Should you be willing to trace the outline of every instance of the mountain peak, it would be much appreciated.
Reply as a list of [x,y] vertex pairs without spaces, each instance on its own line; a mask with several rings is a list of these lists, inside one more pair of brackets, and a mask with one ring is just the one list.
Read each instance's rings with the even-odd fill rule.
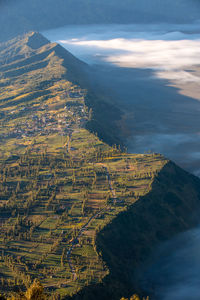
[[28,40],[27,44],[30,48],[35,49],[41,48],[43,46],[49,43],[49,40],[44,37],[44,36],[37,32],[30,32],[32,33],[28,34]]

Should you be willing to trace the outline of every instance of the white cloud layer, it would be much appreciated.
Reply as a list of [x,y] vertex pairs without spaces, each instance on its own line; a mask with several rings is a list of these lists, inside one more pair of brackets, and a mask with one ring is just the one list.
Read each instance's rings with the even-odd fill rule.
[[[112,64],[124,67],[144,69],[150,69],[154,72],[147,72],[147,77],[151,73],[153,77],[169,80],[173,85],[186,87],[188,86],[198,94],[200,79],[200,73],[191,71],[190,68],[195,69],[195,66],[200,66],[200,24],[186,25],[160,24],[134,25],[104,25],[74,26],[57,29],[44,33],[51,41],[55,41],[60,43],[68,50],[81,59],[90,64]],[[182,128],[176,128],[174,134],[168,133],[168,126],[163,133],[148,134],[141,136],[136,136],[129,142],[129,150],[141,152],[151,149],[156,152],[160,152],[165,154],[200,176],[200,136],[198,131],[195,135],[179,134]],[[187,112],[183,107],[183,112],[187,114]],[[163,124],[159,124],[161,128]],[[183,147],[186,150],[182,151]]]
[[[200,82],[200,78],[184,70],[186,68],[200,64],[200,39],[191,40],[187,39],[179,40],[164,40],[165,36],[163,34],[163,40],[159,39],[159,40],[130,39],[119,38],[106,40],[83,40],[79,39],[61,40],[59,42],[66,46],[78,47],[89,55],[95,56],[95,59],[101,58],[105,61],[123,67],[151,69],[155,70],[156,76],[160,78],[169,79],[187,82]],[[180,34],[184,39],[184,34]]]
[[189,73],[186,69],[191,66],[200,65],[200,24],[198,23],[189,25],[183,24],[153,24],[111,25],[74,26],[52,30],[44,33],[50,40],[59,42],[70,51],[80,58],[88,63],[100,63],[105,62],[124,67],[137,68],[147,68],[153,69],[156,77],[164,79],[174,80],[182,82],[199,82],[200,78],[194,74]]

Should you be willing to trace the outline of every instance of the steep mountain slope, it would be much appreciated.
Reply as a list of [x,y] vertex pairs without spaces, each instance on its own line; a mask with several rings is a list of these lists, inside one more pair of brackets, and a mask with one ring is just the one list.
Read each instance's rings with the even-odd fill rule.
[[[34,121],[38,118],[45,118],[46,113],[53,118],[55,108],[60,108],[60,113],[66,115],[65,106],[66,98],[79,100],[83,107],[87,101],[88,115],[90,110],[90,119],[87,123],[88,128],[92,131],[99,131],[99,136],[108,142],[113,143],[120,143],[116,133],[120,130],[116,127],[116,123],[120,118],[121,112],[111,104],[105,103],[102,95],[101,99],[92,92],[88,93],[80,88],[80,84],[87,88],[87,65],[74,57],[74,56],[59,45],[55,43],[50,44],[49,41],[37,33],[31,33],[5,43],[0,44],[0,85],[1,89],[0,102],[0,109],[4,124],[0,131],[3,147],[2,149],[7,149],[6,142],[6,137],[11,135],[18,139],[19,133],[21,129],[21,136],[28,134],[28,130],[27,125],[33,126]],[[13,151],[12,147],[17,146],[14,139],[9,148]],[[33,135],[40,134],[39,127]],[[110,112],[112,112],[112,121],[110,118]],[[35,119],[31,120],[34,114]],[[95,121],[91,116],[95,116]],[[58,105],[55,103],[59,101]]]
[[7,39],[17,34],[32,30],[40,30],[62,26],[69,24],[82,24],[105,23],[109,23],[162,22],[189,22],[200,17],[199,10],[199,0],[164,0],[166,1],[158,0],[133,0],[127,0],[123,1],[117,0],[60,0],[55,1],[51,0],[45,0],[41,1],[37,0],[33,1],[29,0],[20,0],[16,1],[10,0],[0,2],[0,26],[1,28],[0,39]]
[[[138,289],[136,275],[130,276],[135,268],[140,266],[157,244],[175,234],[193,226],[197,221],[196,216],[190,217],[199,206],[200,194],[200,180],[182,170],[159,154],[130,154],[122,152],[119,146],[114,145],[119,139],[120,111],[109,102],[90,91],[86,76],[87,66],[57,44],[51,43],[38,33],[33,32],[0,45],[0,227],[0,292],[7,293],[25,289],[36,277],[40,280],[51,297],[72,297],[90,300],[99,295],[105,299],[117,299],[121,296]],[[113,146],[107,145],[106,140]]]
[[132,205],[124,212],[120,214],[106,227],[101,231],[97,237],[97,249],[102,253],[102,257],[109,267],[110,273],[104,280],[103,283],[83,289],[79,294],[71,298],[74,299],[119,299],[122,295],[130,297],[134,291],[143,296],[150,296],[150,299],[154,299],[154,292],[152,288],[152,295],[144,295],[144,291],[142,291],[139,282],[139,277],[146,261],[152,255],[155,248],[161,243],[171,238],[178,233],[187,230],[193,226],[197,225],[199,221],[199,208],[200,190],[199,179],[192,175],[184,171],[171,162],[168,162],[162,169],[153,181],[151,191]]

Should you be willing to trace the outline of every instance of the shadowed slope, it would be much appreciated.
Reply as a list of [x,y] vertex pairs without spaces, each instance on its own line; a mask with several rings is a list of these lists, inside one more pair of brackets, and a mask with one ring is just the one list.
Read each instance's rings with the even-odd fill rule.
[[137,277],[131,275],[135,267],[139,267],[158,242],[193,225],[188,216],[199,206],[199,191],[200,181],[179,168],[158,154],[129,154],[121,151],[119,147],[106,145],[105,140],[112,144],[119,139],[119,135],[120,111],[100,95],[96,96],[90,91],[85,74],[87,66],[57,44],[51,44],[38,33],[31,33],[0,45],[0,180],[0,262],[1,272],[0,291],[7,294],[16,290],[25,290],[25,286],[29,286],[33,278],[39,279],[49,294],[60,297],[76,295],[82,299],[92,299],[100,295],[105,299],[109,299],[110,295],[115,299],[133,288],[137,288]]
[[144,296],[144,294],[138,282],[144,264],[148,258],[152,255],[155,248],[161,243],[171,238],[177,234],[197,225],[199,221],[200,185],[200,180],[196,177],[184,171],[171,162],[168,162],[154,179],[151,191],[132,205],[124,212],[118,215],[109,225],[99,232],[96,240],[98,249],[102,254],[103,259],[107,263],[110,273],[105,279],[102,284],[86,288],[79,294],[73,297],[72,300],[83,299],[119,299],[123,296],[131,296],[134,291]]

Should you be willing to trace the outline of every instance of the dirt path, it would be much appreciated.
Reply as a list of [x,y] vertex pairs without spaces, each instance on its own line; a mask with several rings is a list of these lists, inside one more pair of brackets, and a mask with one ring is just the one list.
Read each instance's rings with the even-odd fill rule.
[[[68,249],[66,257],[72,274],[73,276],[73,280],[74,282],[77,278],[76,270],[72,262],[71,258],[71,254],[73,250],[76,246],[78,244],[78,240],[83,234],[87,229],[91,222],[97,218],[100,213],[105,212],[109,209],[108,208],[104,208],[102,209],[92,216],[91,216],[87,222],[80,230],[77,236],[72,240],[70,248]],[[106,172],[106,176],[109,186],[110,191],[112,195],[113,201],[113,202],[117,202],[117,198],[115,190],[114,191],[110,175],[108,169],[105,165],[101,164],[105,170]]]
[[117,198],[115,190],[113,188],[113,183],[110,176],[108,169],[105,165],[102,164],[102,165],[106,172],[106,176],[109,184],[109,188],[112,195],[113,201],[113,202],[117,202]]
[[67,252],[66,258],[67,258],[71,272],[73,275],[73,279],[74,281],[78,278],[77,277],[76,271],[71,259],[71,254],[73,250],[78,243],[78,240],[83,234],[87,229],[91,222],[98,217],[98,215],[105,211],[105,208],[104,208],[98,212],[91,217],[90,218],[87,222],[80,230],[77,236],[72,240],[71,245],[68,251]]

